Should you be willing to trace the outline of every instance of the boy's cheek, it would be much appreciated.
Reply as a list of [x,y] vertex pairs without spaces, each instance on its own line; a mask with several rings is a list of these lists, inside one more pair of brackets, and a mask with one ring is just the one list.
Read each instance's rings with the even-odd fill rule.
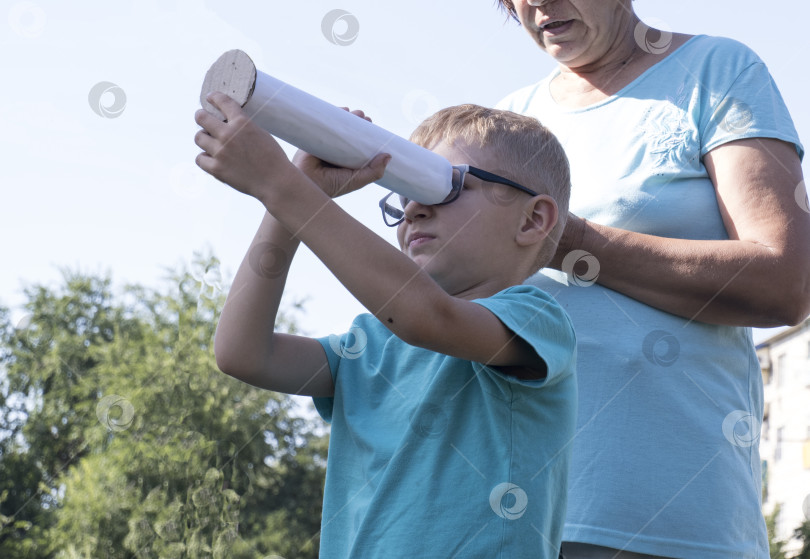
[[404,224],[400,224],[397,228],[397,242],[401,251],[406,253],[406,248],[404,244],[405,234],[404,228]]

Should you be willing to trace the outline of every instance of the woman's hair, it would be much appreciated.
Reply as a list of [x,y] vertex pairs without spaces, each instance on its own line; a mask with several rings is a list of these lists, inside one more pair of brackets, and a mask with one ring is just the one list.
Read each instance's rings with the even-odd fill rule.
[[430,149],[442,141],[451,145],[458,139],[471,146],[477,146],[490,150],[500,163],[498,169],[484,170],[501,175],[541,194],[549,195],[557,203],[559,220],[548,236],[551,241],[542,252],[538,268],[546,264],[553,256],[567,220],[570,191],[570,171],[567,157],[557,138],[535,118],[508,111],[489,108],[471,104],[464,104],[443,109],[429,117],[418,126],[411,135],[410,141]]
[[498,6],[508,14],[509,16],[517,21],[519,21],[518,17],[515,10],[512,0],[497,0]]

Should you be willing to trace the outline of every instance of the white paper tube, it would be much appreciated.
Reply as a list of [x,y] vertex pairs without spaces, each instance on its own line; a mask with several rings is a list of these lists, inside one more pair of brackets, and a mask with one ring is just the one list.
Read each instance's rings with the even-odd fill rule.
[[351,168],[358,168],[366,164],[378,153],[390,153],[392,158],[378,184],[401,195],[425,204],[434,204],[442,201],[451,190],[452,168],[447,159],[346,111],[257,70],[249,56],[241,50],[232,50],[223,54],[211,67],[205,77],[200,96],[202,107],[219,118],[225,119],[205,98],[212,91],[223,91],[241,104],[250,118],[269,133],[334,165]]

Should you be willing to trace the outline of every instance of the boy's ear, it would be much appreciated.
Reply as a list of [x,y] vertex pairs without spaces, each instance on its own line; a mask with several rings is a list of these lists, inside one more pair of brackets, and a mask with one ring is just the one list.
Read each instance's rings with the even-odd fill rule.
[[523,208],[520,225],[516,235],[516,240],[520,246],[528,246],[544,240],[548,237],[556,224],[558,220],[558,208],[554,199],[547,195],[537,195],[526,202]]

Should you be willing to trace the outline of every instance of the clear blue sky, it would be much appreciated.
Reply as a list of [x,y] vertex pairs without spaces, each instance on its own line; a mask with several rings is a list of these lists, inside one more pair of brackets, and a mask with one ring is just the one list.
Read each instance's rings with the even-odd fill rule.
[[[116,286],[127,283],[158,284],[166,268],[190,262],[195,251],[210,250],[221,259],[223,280],[232,278],[264,211],[259,204],[204,175],[194,164],[194,114],[204,73],[221,52],[237,47],[248,52],[261,70],[332,103],[363,109],[380,125],[405,137],[422,117],[440,107],[465,102],[492,105],[510,91],[541,79],[553,66],[515,23],[507,22],[491,0],[330,1],[284,2],[157,0],[121,2],[80,1],[76,2],[2,0],[0,7],[0,65],[4,74],[0,96],[0,222],[2,264],[0,302],[21,318],[22,286],[31,283],[58,284],[60,266],[91,273],[110,273]],[[810,6],[805,1],[693,0],[637,0],[636,9],[645,21],[674,31],[729,36],[748,44],[766,61],[781,90],[805,144],[810,136],[810,109],[807,104]],[[308,334],[323,335],[343,331],[362,308],[309,252],[301,251],[291,270],[289,294],[309,300],[300,323]],[[353,215],[393,242],[393,232],[382,225],[376,203],[384,190],[375,185],[340,200]],[[97,115],[87,101],[95,85],[105,81],[121,89],[104,93],[99,102],[107,108],[120,99],[123,110],[112,119]],[[352,31],[349,20],[356,24],[357,34],[339,46],[323,33],[323,19],[336,8],[349,13],[331,27],[339,38]]]

